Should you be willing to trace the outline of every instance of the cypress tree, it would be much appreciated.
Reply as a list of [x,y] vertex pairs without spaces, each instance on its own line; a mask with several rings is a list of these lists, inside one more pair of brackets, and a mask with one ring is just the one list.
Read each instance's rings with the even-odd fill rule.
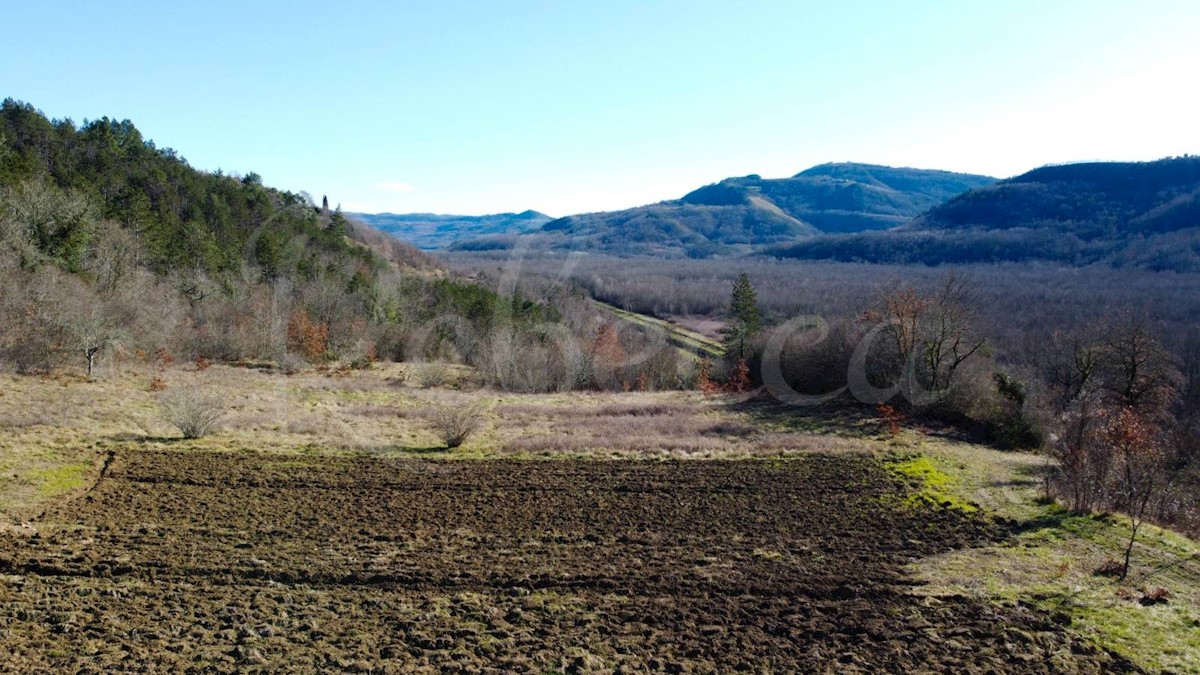
[[742,273],[733,284],[729,313],[729,323],[723,331],[725,338],[726,353],[731,356],[735,354],[738,359],[744,359],[746,341],[758,333],[762,327],[762,318],[755,291],[746,273]]

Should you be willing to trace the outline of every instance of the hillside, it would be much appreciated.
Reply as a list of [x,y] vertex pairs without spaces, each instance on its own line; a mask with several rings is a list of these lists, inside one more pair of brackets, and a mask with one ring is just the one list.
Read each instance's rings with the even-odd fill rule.
[[410,243],[422,250],[437,250],[447,248],[460,241],[483,236],[496,235],[523,234],[537,230],[553,219],[549,216],[531,209],[520,213],[507,213],[478,216],[449,215],[422,213],[404,214],[382,213],[375,214],[355,213],[350,215],[378,229]]
[[[765,179],[757,175],[729,178],[693,191],[679,199],[620,211],[570,216],[546,223],[536,243],[547,248],[600,251],[615,255],[702,256],[748,252],[757,247],[830,233],[856,232],[897,227],[929,208],[967,190],[994,182],[988,177],[937,171],[845,163],[819,165],[789,178]],[[464,243],[457,248],[472,250],[504,247],[506,240],[494,238]]]
[[[78,125],[68,119],[52,120],[30,105],[7,98],[0,107],[0,317],[0,368],[43,373],[66,364],[86,365],[89,378],[99,360],[116,356],[157,354],[161,360],[266,361],[285,369],[332,361],[363,364],[379,358],[399,360],[442,350],[442,336],[427,337],[421,329],[435,317],[454,314],[479,333],[484,333],[502,299],[477,284],[450,278],[421,252],[342,213],[315,206],[308,195],[267,187],[257,173],[236,176],[194,169],[179,154],[145,139],[131,121],[105,117]],[[516,327],[545,319],[546,307],[515,296],[503,320]]]
[[800,258],[936,264],[1012,260],[1048,260],[1077,264],[1104,262],[1161,269],[1200,270],[1200,157],[1184,157],[1148,162],[1090,163],[1043,167],[1014,178],[971,190],[930,210],[897,230],[815,238],[771,250],[779,256]]
[[0,108],[0,189],[4,189],[0,219],[13,225],[6,233],[28,228],[26,235],[8,237],[28,263],[41,258],[73,272],[86,272],[90,261],[127,234],[134,236],[141,260],[158,275],[184,270],[199,270],[211,275],[228,274],[247,264],[257,267],[264,278],[339,276],[344,283],[357,273],[369,274],[380,263],[350,237],[360,230],[341,214],[316,209],[307,195],[269,188],[255,172],[241,177],[195,170],[177,153],[146,140],[131,121],[102,118],[77,126],[70,120],[50,120],[30,105],[8,99]]

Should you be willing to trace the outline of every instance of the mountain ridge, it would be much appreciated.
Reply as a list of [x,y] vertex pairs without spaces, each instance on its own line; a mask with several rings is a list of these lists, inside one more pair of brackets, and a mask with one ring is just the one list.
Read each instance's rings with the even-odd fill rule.
[[1146,162],[1087,162],[1039,167],[1021,175],[963,193],[924,213],[893,231],[824,236],[767,249],[773,255],[796,258],[927,264],[1038,260],[1075,264],[1106,263],[1183,271],[1200,270],[1200,157],[1187,155]]
[[552,221],[551,217],[535,210],[528,209],[519,213],[509,212],[476,216],[429,213],[354,213],[350,215],[380,230],[406,241],[423,250],[438,250],[447,248],[462,240],[478,236],[521,234],[537,230],[546,223]]
[[[790,177],[765,179],[756,174],[729,178],[697,188],[677,199],[616,211],[579,214],[550,221],[534,234],[534,245],[552,249],[591,250],[620,255],[655,255],[667,257],[705,257],[713,255],[748,253],[760,247],[833,232],[853,232],[897,227],[945,198],[997,180],[988,176],[857,163],[832,163],[815,166]],[[460,251],[506,247],[510,239],[502,237],[485,237],[456,244]]]

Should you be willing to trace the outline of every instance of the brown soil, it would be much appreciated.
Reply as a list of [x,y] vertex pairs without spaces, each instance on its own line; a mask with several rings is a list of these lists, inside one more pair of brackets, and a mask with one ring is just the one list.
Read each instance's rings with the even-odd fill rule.
[[362,671],[801,671],[1088,672],[1132,669],[1128,664],[1071,636],[1057,619],[1022,607],[1000,607],[961,597],[932,599],[913,596],[903,568],[911,559],[996,538],[998,531],[985,520],[948,509],[906,505],[903,484],[867,456],[812,457],[786,461],[398,461],[162,452],[118,454],[94,490],[45,514],[35,534],[0,533],[0,667],[20,671]]

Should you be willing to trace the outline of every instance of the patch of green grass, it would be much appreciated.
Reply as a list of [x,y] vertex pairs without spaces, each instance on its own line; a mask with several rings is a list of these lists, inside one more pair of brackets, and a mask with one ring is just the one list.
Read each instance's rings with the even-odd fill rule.
[[85,463],[70,463],[42,469],[34,473],[31,477],[32,482],[36,485],[39,497],[50,498],[65,494],[82,487],[86,482],[86,475],[92,469],[92,465]]
[[891,458],[885,461],[885,466],[916,484],[916,488],[907,495],[905,502],[912,507],[927,504],[940,505],[968,512],[978,511],[978,507],[959,496],[956,480],[943,469],[941,460],[924,455]]
[[[1093,574],[1107,560],[1120,559],[1129,534],[1129,519],[1119,515],[1078,515],[1043,499],[1037,470],[1042,458],[1020,453],[1007,453],[970,445],[929,440],[921,444],[922,458],[902,457],[894,461],[900,473],[933,485],[935,490],[986,504],[986,511],[1015,523],[1014,536],[995,545],[961,550],[926,559],[912,566],[920,593],[934,596],[963,594],[1003,603],[1025,602],[1049,612],[1062,612],[1071,618],[1070,630],[1102,647],[1117,652],[1149,671],[1200,672],[1200,544],[1176,533],[1146,524],[1139,534],[1130,575],[1124,582]],[[1143,595],[1160,587],[1171,593],[1169,603],[1145,606],[1138,601]]]

